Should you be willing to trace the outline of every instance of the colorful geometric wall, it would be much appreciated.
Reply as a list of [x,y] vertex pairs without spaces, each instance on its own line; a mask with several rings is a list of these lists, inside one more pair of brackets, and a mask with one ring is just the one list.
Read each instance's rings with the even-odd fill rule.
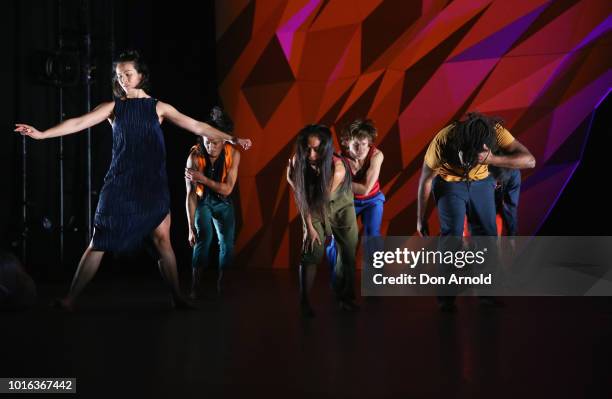
[[[582,149],[588,136],[590,115],[611,88],[612,4],[609,0],[568,1],[508,0],[409,1],[405,0],[222,0],[216,2],[217,68],[222,102],[235,120],[237,135],[253,138],[254,146],[242,159],[239,182],[240,231],[236,241],[239,263],[254,267],[287,267],[297,262],[301,240],[301,225],[285,177],[285,167],[292,152],[296,132],[307,123],[321,122],[337,129],[356,117],[369,117],[376,122],[379,132],[378,146],[385,154],[380,180],[387,199],[383,225],[383,235],[411,235],[415,232],[417,184],[426,147],[438,130],[470,109],[503,117],[507,128],[537,157],[537,167],[524,173],[520,213],[520,234],[535,234],[580,161]],[[438,226],[434,209],[429,220],[434,234]]]

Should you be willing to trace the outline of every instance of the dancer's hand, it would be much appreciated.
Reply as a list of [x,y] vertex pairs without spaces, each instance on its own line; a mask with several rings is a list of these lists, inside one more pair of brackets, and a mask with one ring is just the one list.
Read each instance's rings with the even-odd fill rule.
[[483,165],[489,164],[493,156],[490,149],[485,145],[487,144],[483,144],[483,151],[478,154],[478,163],[481,164],[485,164]]
[[43,133],[39,131],[35,128],[32,126],[25,124],[15,124],[16,128],[15,127],[14,131],[33,138],[38,140],[44,138],[44,137]]
[[205,177],[200,171],[192,169],[186,168],[185,169],[185,179],[192,182],[199,183],[204,183],[205,179]]
[[317,231],[313,227],[309,227],[305,232],[303,240],[303,247],[302,249],[305,253],[306,251],[311,252],[315,251],[314,250],[315,242],[316,242],[320,245],[322,245],[321,240]]
[[429,236],[429,231],[428,224],[426,220],[418,220],[417,223],[417,233],[420,237],[424,237]]
[[250,139],[238,138],[236,144],[240,145],[244,150],[248,150],[252,145],[252,143]]
[[189,229],[189,233],[188,240],[190,247],[192,247],[195,245],[196,239],[196,235],[194,229],[190,227]]

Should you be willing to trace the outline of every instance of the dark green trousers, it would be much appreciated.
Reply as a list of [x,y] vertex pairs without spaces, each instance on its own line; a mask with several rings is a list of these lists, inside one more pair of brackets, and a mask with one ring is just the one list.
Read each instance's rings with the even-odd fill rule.
[[355,262],[358,239],[358,228],[354,204],[354,199],[352,191],[348,190],[341,192],[337,190],[331,196],[328,206],[328,215],[325,219],[312,215],[312,222],[322,242],[322,246],[316,243],[312,251],[306,250],[301,253],[301,265],[317,265],[323,260],[325,253],[325,239],[333,233],[338,249],[338,258],[334,269],[335,277],[333,281],[333,287],[338,300],[355,300]]

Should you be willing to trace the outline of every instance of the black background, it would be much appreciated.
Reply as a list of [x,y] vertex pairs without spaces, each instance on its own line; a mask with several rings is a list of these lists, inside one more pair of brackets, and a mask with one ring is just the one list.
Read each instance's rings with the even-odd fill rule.
[[[214,2],[204,1],[196,7],[168,7],[165,3],[144,1],[119,1],[105,0],[88,2],[64,1],[9,1],[0,17],[7,43],[4,75],[5,89],[2,98],[2,117],[5,131],[0,140],[2,182],[7,189],[0,198],[0,242],[2,247],[22,256],[21,235],[24,230],[22,214],[22,137],[12,131],[16,122],[28,123],[42,130],[59,122],[59,88],[43,83],[36,72],[43,68],[39,53],[57,51],[61,35],[64,51],[85,55],[84,35],[88,21],[91,29],[92,57],[95,79],[92,85],[92,108],[102,102],[112,100],[110,83],[112,57],[125,49],[137,49],[148,63],[151,71],[152,89],[149,94],[174,106],[182,112],[199,120],[205,120],[211,106],[218,104],[215,73]],[[87,243],[86,174],[86,135],[82,133],[64,137],[65,181],[65,246],[64,263],[60,265],[59,240],[59,139],[39,141],[27,139],[27,235],[26,266],[31,273],[42,278],[63,279],[72,274]],[[172,237],[179,264],[188,264],[190,253],[186,238],[187,229],[184,214],[184,189],[183,170],[189,149],[195,142],[195,136],[165,122],[163,126],[167,148],[167,161],[172,203]],[[105,123],[92,128],[92,205],[95,212],[97,195],[110,162],[112,138],[110,125]],[[87,112],[85,86],[82,78],[79,83],[63,89],[65,119]],[[131,264],[130,270],[152,270],[150,251],[146,245],[140,251],[104,261],[111,273],[115,264]],[[146,162],[146,148],[143,149],[141,162]],[[50,222],[45,229],[44,218]]]

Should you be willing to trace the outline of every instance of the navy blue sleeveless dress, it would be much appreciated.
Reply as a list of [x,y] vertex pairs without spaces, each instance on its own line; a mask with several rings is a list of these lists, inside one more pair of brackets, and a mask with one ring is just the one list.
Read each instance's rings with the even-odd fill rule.
[[170,199],[166,169],[166,152],[163,134],[156,111],[157,100],[152,98],[125,99],[115,99],[113,130],[112,160],[104,181],[94,219],[93,248],[97,250],[119,252],[132,250],[159,225],[169,212]]

